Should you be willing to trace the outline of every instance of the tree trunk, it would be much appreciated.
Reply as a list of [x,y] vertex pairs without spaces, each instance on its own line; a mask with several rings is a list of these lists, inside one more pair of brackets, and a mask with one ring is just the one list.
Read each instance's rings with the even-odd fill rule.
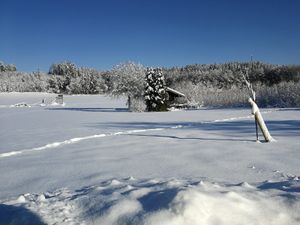
[[131,111],[131,104],[132,104],[131,100],[131,96],[129,94],[128,96],[127,104],[128,106],[128,110]]
[[266,142],[270,142],[275,141],[270,134],[266,125],[261,114],[257,105],[252,99],[253,98],[249,98],[249,103],[251,104],[252,108],[252,114],[254,115],[257,122],[264,137],[266,141]]

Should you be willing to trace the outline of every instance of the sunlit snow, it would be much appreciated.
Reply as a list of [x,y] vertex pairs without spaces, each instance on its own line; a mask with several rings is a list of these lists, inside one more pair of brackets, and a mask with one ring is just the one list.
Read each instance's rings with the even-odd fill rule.
[[[142,113],[128,112],[125,105],[126,99],[118,100],[99,95],[95,96],[64,96],[65,105],[52,105],[55,94],[37,93],[0,93],[0,224],[175,224],[193,225],[200,224],[247,225],[251,224],[292,225],[300,224],[300,169],[299,165],[300,153],[300,113],[299,109],[260,109],[272,136],[278,141],[273,143],[255,142],[255,127],[250,107],[242,109],[205,109],[185,111]],[[10,107],[20,103],[23,107]],[[43,98],[45,103],[41,105]]]

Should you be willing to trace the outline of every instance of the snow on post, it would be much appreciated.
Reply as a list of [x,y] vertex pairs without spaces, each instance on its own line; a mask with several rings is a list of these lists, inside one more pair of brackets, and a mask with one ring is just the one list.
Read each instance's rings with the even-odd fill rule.
[[56,96],[58,97],[55,98],[55,103],[58,104],[63,105],[63,96],[64,95],[60,94]]
[[246,72],[246,76],[243,74],[242,73],[245,82],[248,88],[251,92],[252,96],[252,99],[250,96],[249,100],[248,100],[252,107],[252,114],[253,114],[255,119],[256,133],[256,141],[259,142],[258,135],[258,131],[257,126],[258,124],[264,137],[266,141],[266,142],[270,142],[275,141],[270,134],[265,123],[257,105],[255,102],[256,100],[256,94],[249,79],[248,74],[248,69]]
[[270,142],[275,141],[270,134],[266,125],[261,114],[259,109],[257,105],[250,96],[249,100],[248,100],[252,107],[252,114],[254,115],[255,119],[257,122],[264,137],[266,141],[266,142]]

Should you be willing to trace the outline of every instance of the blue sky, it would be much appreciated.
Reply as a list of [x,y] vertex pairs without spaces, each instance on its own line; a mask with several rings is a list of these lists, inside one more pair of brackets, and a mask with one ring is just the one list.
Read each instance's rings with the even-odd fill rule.
[[278,64],[300,64],[300,1],[296,0],[209,0],[203,1],[197,0],[93,0],[0,0],[0,61],[15,64],[20,71],[35,71],[39,68],[47,72],[51,64],[64,61],[71,61],[80,66],[91,67],[103,70],[121,62],[130,61],[138,62],[148,66],[163,66],[167,67],[198,63],[219,63],[233,61],[249,61],[252,54],[255,60]]

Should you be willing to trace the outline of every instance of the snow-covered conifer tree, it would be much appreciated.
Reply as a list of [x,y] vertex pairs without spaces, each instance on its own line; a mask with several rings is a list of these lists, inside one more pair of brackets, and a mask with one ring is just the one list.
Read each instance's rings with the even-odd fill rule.
[[145,81],[146,79],[145,96],[145,100],[147,108],[147,111],[167,111],[166,98],[165,82],[164,77],[162,73],[162,70],[158,68],[156,69],[148,68],[146,72],[146,76]]

